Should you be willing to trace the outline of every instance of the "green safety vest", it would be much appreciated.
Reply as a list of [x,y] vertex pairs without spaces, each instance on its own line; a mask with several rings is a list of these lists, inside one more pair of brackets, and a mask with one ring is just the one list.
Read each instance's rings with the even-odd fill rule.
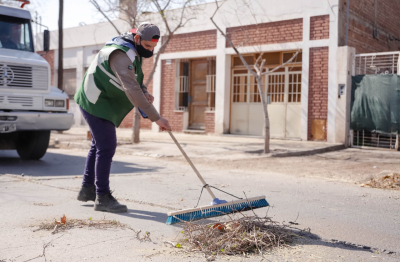
[[100,50],[86,72],[81,86],[74,96],[76,103],[85,111],[97,117],[111,121],[117,128],[129,112],[133,109],[133,105],[127,97],[118,79],[114,74],[109,64],[109,58],[112,52],[118,49],[124,51],[132,61],[138,83],[142,86],[143,80],[142,63],[142,59],[138,56],[134,50],[126,46],[111,44],[112,45],[107,45]]

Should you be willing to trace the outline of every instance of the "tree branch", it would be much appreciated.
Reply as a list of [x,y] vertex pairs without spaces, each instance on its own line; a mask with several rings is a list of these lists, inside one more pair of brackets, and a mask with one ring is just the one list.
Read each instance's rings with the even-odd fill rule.
[[300,48],[288,61],[277,67],[270,71],[263,73],[261,74],[263,75],[270,74],[274,72],[288,64],[292,62],[297,55],[301,52]]
[[215,2],[217,6],[217,8],[214,13],[210,19],[214,25],[221,34],[221,35],[225,37],[229,44],[240,58],[242,62],[245,66],[248,71],[255,77],[257,77],[257,73],[252,70],[251,68],[245,60],[242,55],[235,46],[231,40],[216,23],[215,24],[214,17],[215,15],[221,6],[219,6],[217,0]]
[[114,28],[117,32],[120,36],[121,34],[121,33],[115,25],[109,18],[102,10],[96,0],[90,0],[90,4],[91,2],[95,7],[108,21]]

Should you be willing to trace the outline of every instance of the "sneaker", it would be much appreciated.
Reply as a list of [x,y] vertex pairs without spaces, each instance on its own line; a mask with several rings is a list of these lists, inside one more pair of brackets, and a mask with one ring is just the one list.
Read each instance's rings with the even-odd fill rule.
[[95,201],[96,197],[96,189],[95,185],[88,187],[82,186],[80,190],[78,195],[77,200],[85,202],[90,201]]
[[112,192],[109,193],[105,195],[97,195],[94,206],[94,210],[97,211],[103,211],[116,213],[120,213],[127,212],[127,206],[121,204],[112,196]]

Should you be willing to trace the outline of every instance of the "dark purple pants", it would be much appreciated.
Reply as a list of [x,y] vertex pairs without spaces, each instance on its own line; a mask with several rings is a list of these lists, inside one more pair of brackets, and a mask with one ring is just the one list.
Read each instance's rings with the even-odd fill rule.
[[90,128],[92,136],[92,144],[87,157],[82,184],[86,187],[96,185],[96,193],[99,195],[103,195],[110,192],[109,183],[110,170],[113,156],[114,156],[117,144],[115,124],[109,121],[92,115],[80,108],[83,115]]

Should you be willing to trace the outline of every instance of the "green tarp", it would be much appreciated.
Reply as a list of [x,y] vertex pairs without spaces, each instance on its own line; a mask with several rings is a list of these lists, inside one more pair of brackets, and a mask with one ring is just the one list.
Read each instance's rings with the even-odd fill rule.
[[400,126],[400,76],[396,75],[362,75],[352,77],[352,89],[351,112],[351,129],[356,130],[362,130],[384,134],[394,134],[398,133]]

